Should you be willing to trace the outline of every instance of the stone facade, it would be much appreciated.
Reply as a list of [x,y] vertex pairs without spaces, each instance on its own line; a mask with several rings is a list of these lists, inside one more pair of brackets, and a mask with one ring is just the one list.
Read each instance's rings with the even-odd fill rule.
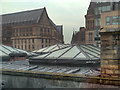
[[114,77],[118,78],[116,77],[120,78],[120,25],[119,21],[120,23],[119,17],[120,19],[119,15],[119,11],[117,9],[116,11],[106,12],[102,13],[101,16],[101,70],[102,76],[109,77]]
[[[31,51],[46,47],[52,45],[53,45],[57,43],[63,43],[63,33],[62,33],[63,28],[62,24],[61,26],[56,26],[53,22],[48,16],[46,9],[47,8],[44,8],[35,10],[27,11],[16,13],[4,15],[2,15],[3,19],[3,30],[2,28],[3,34],[2,32],[3,38],[3,44],[15,47],[21,49]],[[9,19],[9,16],[11,21],[7,20]],[[62,28],[57,28],[57,27],[61,27]],[[9,25],[9,29],[7,28]],[[15,16],[15,20],[14,18]]]
[[[120,6],[119,1],[117,2],[118,1],[114,2],[102,2],[102,0],[99,1],[91,0],[90,4],[88,8],[87,15],[85,16],[86,22],[86,32],[87,30],[90,31],[89,28],[87,28],[89,24],[89,20],[90,18],[87,17],[91,16],[91,20],[92,18],[94,21],[93,22],[94,24],[92,29],[90,30],[93,30],[94,34],[94,41],[93,41],[96,46],[100,47],[100,33],[99,35],[101,28],[101,23],[102,25],[101,18],[101,14],[105,12],[110,12],[114,11],[119,10]],[[86,38],[86,40],[88,36],[87,34]]]
[[86,39],[85,40],[86,44],[94,44],[94,19],[93,15],[87,15],[85,16],[86,20],[86,30],[85,34],[86,32],[85,37]]
[[113,32],[101,32],[101,73],[103,77],[119,78],[120,78],[120,31],[115,31]]
[[106,12],[102,13],[101,16],[101,29],[102,29],[108,32],[111,31],[120,31],[120,11],[116,10],[117,11]]
[[90,4],[88,8],[87,13],[85,16],[86,23],[85,21],[86,27],[86,33],[85,37],[86,39],[85,40],[86,44],[94,44],[94,3],[92,2],[90,2]]
[[85,44],[85,30],[87,30],[83,27],[80,27],[80,30],[77,32],[73,32],[73,34],[71,44]]

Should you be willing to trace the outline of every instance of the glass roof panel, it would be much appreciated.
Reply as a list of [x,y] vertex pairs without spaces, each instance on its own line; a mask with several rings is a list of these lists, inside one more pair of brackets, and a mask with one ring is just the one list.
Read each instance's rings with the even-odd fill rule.
[[96,50],[100,51],[100,48],[98,47],[96,47],[92,45],[86,45],[90,47],[90,48],[94,48]]
[[75,58],[75,54],[76,55],[81,51],[75,46],[72,47],[72,48],[60,57],[59,59],[66,58],[71,58],[71,60],[74,56]]
[[10,54],[12,52],[10,51],[5,48],[1,46],[0,45],[0,50],[6,52],[4,53]]
[[1,51],[0,52],[0,56],[8,56],[8,55]]
[[87,54],[90,58],[94,58],[96,56],[90,55],[88,52]]
[[67,47],[69,48],[65,48],[57,51],[52,52],[51,54],[46,57],[47,58],[58,58],[58,57],[72,47]]
[[92,47],[93,48],[91,48],[87,46],[83,45],[80,45],[86,49],[91,50],[89,51],[93,52],[97,54],[100,54],[100,52],[96,51],[97,50]]
[[[88,48],[81,47],[82,50],[87,54],[88,53],[90,53],[90,54],[95,56],[99,56],[99,54],[98,54],[87,49]],[[86,53],[86,52],[87,52],[87,53]]]
[[39,59],[43,58],[47,55],[49,54],[44,54],[42,55],[38,55],[40,56],[33,57],[33,59]]
[[48,47],[40,49],[36,52],[42,52],[44,50],[48,48]]
[[77,55],[74,59],[86,59],[86,56],[82,53],[81,53]]
[[33,52],[37,52],[39,50],[33,50],[35,51],[31,51]]
[[22,52],[29,54],[32,54],[28,52],[27,51],[15,48],[17,51]]
[[44,50],[43,52],[48,52],[52,50],[52,49],[56,47],[56,45],[52,45],[54,46],[51,46]]
[[10,50],[11,51],[12,51],[19,52],[13,48],[8,46],[2,45],[3,47]]
[[54,51],[60,49],[58,46],[54,48],[50,51]]

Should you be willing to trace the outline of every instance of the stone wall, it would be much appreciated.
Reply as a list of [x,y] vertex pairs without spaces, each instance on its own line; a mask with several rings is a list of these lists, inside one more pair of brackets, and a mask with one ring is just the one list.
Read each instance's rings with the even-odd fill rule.
[[7,88],[118,88],[118,86],[105,85],[97,84],[90,83],[80,82],[71,81],[63,80],[47,79],[41,78],[37,78],[29,77],[19,76],[3,75],[2,76],[2,80],[4,84],[4,86],[2,87]]
[[116,32],[101,32],[101,72],[103,77],[119,78],[120,78],[120,31]]

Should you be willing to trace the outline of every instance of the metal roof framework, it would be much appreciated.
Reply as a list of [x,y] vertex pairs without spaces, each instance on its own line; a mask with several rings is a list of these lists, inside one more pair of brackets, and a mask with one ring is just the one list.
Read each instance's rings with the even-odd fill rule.
[[93,63],[100,62],[100,48],[97,47],[92,45],[68,45],[56,44],[58,45],[54,45],[46,48],[41,49],[37,51],[33,51],[39,53],[44,53],[44,54],[31,58],[30,57],[30,62],[46,62],[50,63],[53,62],[62,63],[64,62],[69,63],[73,63],[71,62],[76,63],[82,62],[87,63]]

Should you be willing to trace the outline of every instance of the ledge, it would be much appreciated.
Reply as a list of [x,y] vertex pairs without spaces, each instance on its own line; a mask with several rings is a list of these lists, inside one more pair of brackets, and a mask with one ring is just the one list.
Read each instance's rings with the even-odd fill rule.
[[29,77],[38,78],[53,79],[62,80],[66,80],[80,82],[84,82],[98,84],[108,85],[112,85],[119,86],[120,84],[120,78],[106,78],[102,77],[88,76],[83,75],[79,74],[73,74],[59,73],[44,72],[38,72],[28,71],[16,70],[4,69],[0,69],[1,72],[2,70],[2,75],[6,75],[21,76]]

